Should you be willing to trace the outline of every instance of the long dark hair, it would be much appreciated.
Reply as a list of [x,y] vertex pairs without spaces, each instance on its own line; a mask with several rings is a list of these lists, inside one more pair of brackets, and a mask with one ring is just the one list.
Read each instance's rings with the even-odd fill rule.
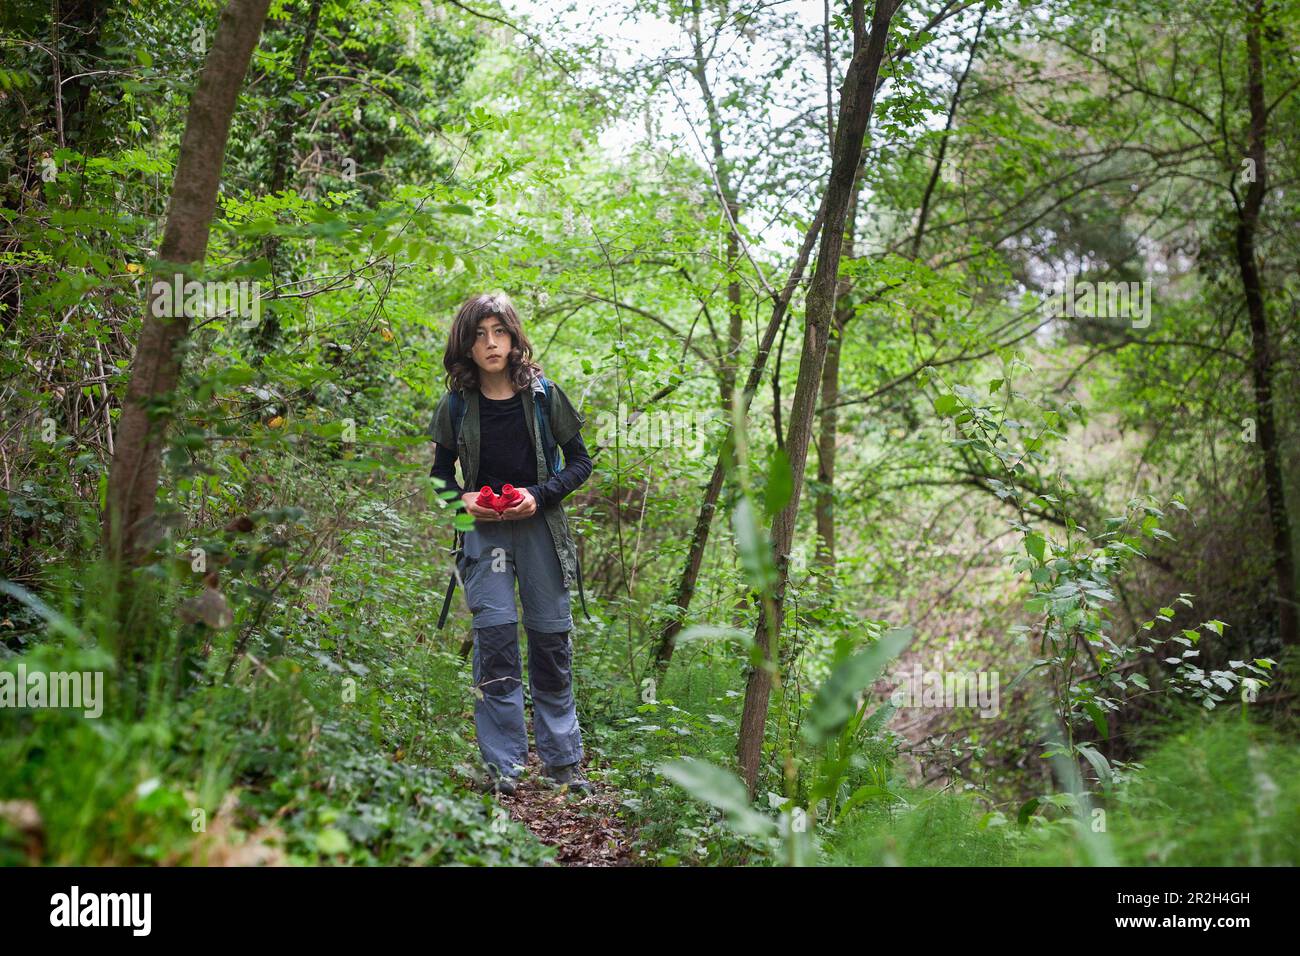
[[475,389],[479,388],[479,370],[471,355],[480,321],[493,315],[500,320],[512,337],[512,345],[507,360],[509,379],[516,388],[529,387],[534,377],[541,374],[541,368],[532,358],[532,346],[524,332],[518,315],[509,298],[503,293],[483,293],[472,295],[461,304],[452,323],[443,359],[448,390]]

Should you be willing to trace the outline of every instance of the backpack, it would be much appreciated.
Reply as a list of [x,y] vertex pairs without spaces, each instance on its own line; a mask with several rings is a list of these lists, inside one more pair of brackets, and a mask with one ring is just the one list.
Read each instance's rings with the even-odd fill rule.
[[[560,450],[552,434],[549,423],[549,408],[551,401],[551,381],[542,375],[541,380],[544,393],[544,401],[533,401],[536,420],[542,440],[544,457],[548,468],[548,479],[560,471]],[[453,445],[458,447],[460,430],[469,405],[460,390],[451,390],[450,395],[450,409],[453,432]],[[445,623],[453,596],[458,576],[457,571],[452,569],[437,626],[440,630]],[[579,597],[584,617],[592,621],[586,607],[580,556],[575,555]],[[463,532],[457,531],[455,537],[454,562],[462,554],[463,542]]]

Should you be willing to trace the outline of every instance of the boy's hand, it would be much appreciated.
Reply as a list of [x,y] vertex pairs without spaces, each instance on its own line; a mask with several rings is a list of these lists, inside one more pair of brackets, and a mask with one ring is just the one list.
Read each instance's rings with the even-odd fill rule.
[[498,520],[498,514],[494,509],[481,506],[477,503],[479,492],[475,491],[471,491],[463,494],[461,499],[467,510],[474,517],[486,520]]
[[522,496],[520,501],[503,512],[503,517],[507,519],[519,519],[529,517],[537,511],[537,502],[529,491],[522,489],[517,489]]

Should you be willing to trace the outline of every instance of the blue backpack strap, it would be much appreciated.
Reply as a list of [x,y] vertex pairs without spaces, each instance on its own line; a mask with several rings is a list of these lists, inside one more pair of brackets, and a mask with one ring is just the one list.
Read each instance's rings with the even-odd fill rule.
[[467,410],[468,404],[460,390],[451,390],[450,395],[450,407],[453,430],[453,440],[458,442],[461,426]]
[[[452,426],[452,450],[459,453],[458,441],[461,428],[468,407],[465,398],[458,390],[449,390],[450,415]],[[430,431],[434,428],[434,423],[430,424]]]
[[541,377],[545,397],[543,402],[534,402],[538,422],[543,442],[543,449],[550,476],[555,475],[560,470],[559,451],[549,425],[549,411],[551,400],[551,388],[552,384],[547,378]]

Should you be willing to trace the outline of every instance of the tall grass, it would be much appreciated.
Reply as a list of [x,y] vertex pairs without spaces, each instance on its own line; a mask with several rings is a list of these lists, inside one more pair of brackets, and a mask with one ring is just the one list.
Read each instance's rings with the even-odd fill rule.
[[[1105,812],[1100,821],[1119,866],[1293,866],[1300,863],[1300,750],[1272,728],[1228,711],[1202,712],[1182,714],[1165,728],[1135,771],[1128,774],[1108,803],[1097,801]],[[829,843],[826,862],[837,865],[973,866],[1004,865],[1084,866],[1088,859],[1080,829],[1064,800],[1056,810],[1033,815],[1022,825],[1010,811],[990,810],[968,795],[904,789],[890,806],[876,805],[853,813]]]

